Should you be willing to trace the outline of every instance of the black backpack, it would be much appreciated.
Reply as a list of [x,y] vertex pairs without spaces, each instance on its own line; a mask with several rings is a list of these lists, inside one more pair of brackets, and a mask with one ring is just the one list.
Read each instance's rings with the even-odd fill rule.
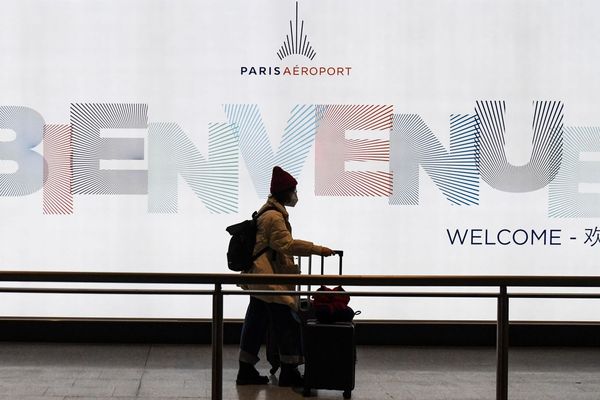
[[252,266],[254,261],[268,250],[268,246],[261,250],[255,256],[253,253],[256,242],[257,224],[258,217],[263,213],[274,208],[268,208],[260,213],[254,212],[251,220],[246,220],[236,224],[227,227],[226,230],[231,236],[227,254],[228,268],[233,271],[240,272],[247,272]]

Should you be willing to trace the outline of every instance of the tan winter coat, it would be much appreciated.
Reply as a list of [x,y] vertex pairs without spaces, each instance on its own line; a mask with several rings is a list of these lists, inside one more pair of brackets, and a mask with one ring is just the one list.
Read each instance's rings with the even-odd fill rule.
[[[311,242],[302,240],[294,239],[291,232],[292,230],[288,220],[289,215],[284,206],[277,201],[271,195],[264,206],[260,209],[259,213],[268,208],[275,208],[262,213],[257,219],[257,236],[254,255],[269,245],[269,250],[256,259],[253,266],[247,273],[256,274],[300,274],[299,268],[295,264],[292,256],[304,256],[321,253],[323,247],[315,245]],[[287,305],[296,310],[298,305],[298,296],[279,295],[275,296],[255,296],[266,302],[272,302]],[[244,286],[244,289],[257,290],[295,290],[295,285],[254,284]]]

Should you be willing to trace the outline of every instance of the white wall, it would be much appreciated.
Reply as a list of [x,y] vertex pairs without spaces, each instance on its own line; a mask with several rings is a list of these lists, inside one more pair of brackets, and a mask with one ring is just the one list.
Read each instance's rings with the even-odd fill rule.
[[[600,48],[599,3],[594,1],[415,1],[300,0],[300,16],[318,54],[312,62],[296,55],[281,62],[275,55],[294,16],[293,0],[182,1],[152,0],[75,1],[11,0],[3,2],[0,20],[0,106],[23,105],[39,111],[47,124],[68,124],[70,103],[146,103],[149,122],[177,122],[202,153],[207,153],[207,123],[227,121],[222,104],[258,104],[274,148],[278,145],[290,111],[295,104],[391,104],[395,113],[418,113],[447,148],[449,140],[448,118],[451,113],[473,113],[476,100],[506,100],[508,109],[507,154],[514,165],[528,162],[531,148],[531,101],[560,99],[565,105],[565,126],[600,126]],[[451,206],[422,169],[419,206],[390,206],[387,198],[314,196],[315,157],[313,148],[299,177],[299,205],[290,212],[295,236],[345,250],[345,274],[597,275],[599,246],[583,245],[584,231],[600,225],[600,218],[548,218],[548,188],[529,193],[504,193],[481,182],[479,206]],[[212,215],[183,181],[179,180],[179,210],[177,214],[149,214],[146,195],[74,195],[74,215],[43,215],[41,190],[25,197],[0,197],[0,269],[15,270],[227,272],[224,255],[228,239],[224,227],[245,218],[262,204],[253,186],[244,160],[240,158],[239,214]],[[0,315],[69,316],[209,317],[209,300],[184,298],[0,295]],[[494,319],[494,301],[353,299],[351,303],[370,319]],[[470,227],[486,229],[561,229],[565,238],[561,246],[451,246],[445,230]],[[513,301],[512,319],[599,320],[597,301]],[[298,65],[352,66],[352,75],[341,77],[240,76],[240,66],[293,66]],[[246,298],[226,298],[227,317],[242,317]]]

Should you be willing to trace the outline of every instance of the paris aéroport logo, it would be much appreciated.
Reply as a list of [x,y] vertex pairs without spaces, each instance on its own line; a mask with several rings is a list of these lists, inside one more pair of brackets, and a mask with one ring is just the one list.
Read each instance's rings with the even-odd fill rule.
[[[282,44],[275,50],[275,62],[261,65],[246,65],[240,67],[240,74],[243,76],[255,77],[253,76],[274,76],[289,77],[350,76],[352,72],[352,67],[346,65],[342,66],[338,65],[314,65],[318,62],[317,51],[311,42],[309,34],[310,28],[310,24],[301,19],[299,15],[299,4],[297,0],[295,3],[295,17],[289,20],[287,24],[282,24],[285,28]],[[294,64],[286,65],[290,56],[301,56],[299,57],[306,62],[301,64],[296,57]]]

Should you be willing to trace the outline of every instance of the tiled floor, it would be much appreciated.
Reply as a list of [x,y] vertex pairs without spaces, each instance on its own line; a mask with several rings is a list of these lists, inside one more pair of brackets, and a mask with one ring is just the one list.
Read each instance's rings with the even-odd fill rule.
[[[124,399],[210,399],[211,365],[211,351],[210,346],[38,344],[0,343],[0,399],[56,400],[85,399],[95,400]],[[495,398],[495,354],[492,348],[359,347],[356,374],[356,387],[352,394],[352,399],[451,399],[462,400]],[[600,349],[512,348],[510,355],[510,399],[537,400],[600,400]],[[234,383],[237,365],[237,349],[233,346],[226,346],[224,354],[224,382],[223,391],[225,399],[270,400],[284,400],[301,399],[303,394],[288,388],[280,388],[273,384],[253,387],[236,387]],[[342,399],[341,391],[318,391],[313,398]],[[267,372],[267,364],[260,362],[259,369]]]

